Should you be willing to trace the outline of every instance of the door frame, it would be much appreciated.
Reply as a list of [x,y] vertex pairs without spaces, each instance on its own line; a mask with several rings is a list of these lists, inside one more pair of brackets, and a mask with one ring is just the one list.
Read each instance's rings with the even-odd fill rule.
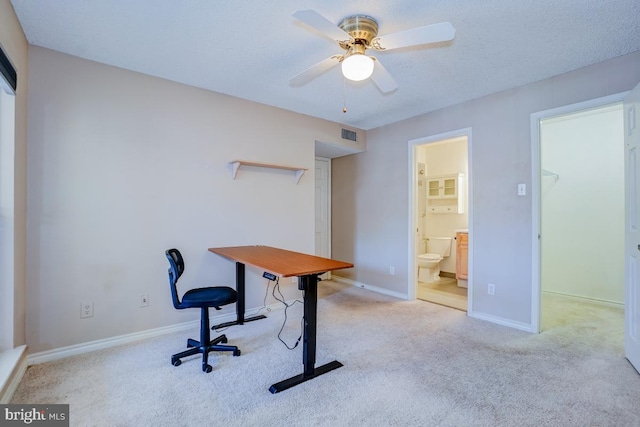
[[[331,173],[332,159],[328,158],[320,157],[316,156],[314,164],[319,161],[322,162],[326,162],[327,166],[326,186],[327,206],[327,210],[326,214],[327,220],[327,227],[326,232],[327,244],[328,258],[331,258],[331,194]],[[331,272],[327,272],[323,274],[325,280],[331,280]]]
[[467,137],[467,155],[468,167],[467,180],[469,245],[468,250],[467,315],[471,316],[473,312],[473,215],[473,200],[472,159],[472,128],[469,127],[414,139],[408,141],[408,186],[409,190],[408,247],[408,278],[407,295],[409,300],[415,300],[417,292],[417,274],[416,231],[418,224],[417,210],[418,202],[417,196],[418,188],[416,177],[418,173],[417,168],[417,147],[422,145],[460,137]]
[[640,322],[640,307],[638,297],[639,286],[638,267],[638,253],[636,249],[640,250],[638,243],[638,201],[640,190],[638,171],[638,156],[637,151],[640,144],[640,137],[637,126],[637,107],[640,103],[640,82],[625,97],[623,104],[624,127],[625,194],[625,295],[624,318],[624,355],[636,371],[640,373],[640,340],[638,336],[638,326]]
[[542,290],[541,281],[541,246],[540,241],[541,233],[541,161],[540,121],[547,119],[591,109],[599,108],[622,102],[628,93],[624,92],[567,105],[534,113],[530,115],[531,137],[531,158],[532,178],[531,187],[532,209],[532,267],[531,276],[532,280],[531,311],[531,332],[540,333],[541,303]]

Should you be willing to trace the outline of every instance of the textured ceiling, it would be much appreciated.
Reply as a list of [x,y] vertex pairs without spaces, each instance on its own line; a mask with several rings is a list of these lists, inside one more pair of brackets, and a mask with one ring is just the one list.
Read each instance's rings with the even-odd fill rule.
[[[153,0],[11,0],[29,43],[80,57],[368,130],[376,127],[549,77],[628,53],[640,50],[640,0],[438,0],[348,1],[340,0],[310,1],[288,0],[269,1]],[[333,42],[291,16],[294,11],[312,8],[335,24],[345,16],[360,13],[370,15],[378,20],[381,35],[445,21],[451,22],[457,31],[454,41],[374,53],[400,85],[396,91],[383,95],[371,81],[356,83],[344,80],[337,66],[302,87],[291,87],[288,80],[319,61],[343,51]]]

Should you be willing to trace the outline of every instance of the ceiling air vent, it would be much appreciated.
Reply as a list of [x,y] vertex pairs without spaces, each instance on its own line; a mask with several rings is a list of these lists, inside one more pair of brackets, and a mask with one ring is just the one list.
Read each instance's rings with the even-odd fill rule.
[[357,141],[357,137],[356,132],[351,130],[345,129],[343,127],[342,132],[342,134],[341,135],[343,139],[349,140],[355,142]]

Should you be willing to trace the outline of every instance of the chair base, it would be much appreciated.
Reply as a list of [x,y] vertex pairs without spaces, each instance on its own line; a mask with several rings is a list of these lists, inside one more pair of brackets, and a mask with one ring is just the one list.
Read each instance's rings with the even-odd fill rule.
[[188,339],[187,346],[190,349],[176,354],[171,357],[171,362],[173,366],[178,366],[182,363],[180,359],[189,356],[200,353],[203,353],[202,368],[203,372],[208,373],[212,371],[212,366],[208,364],[208,353],[212,351],[229,351],[233,352],[233,356],[240,356],[241,352],[237,346],[220,345],[217,343],[226,343],[228,338],[224,335],[222,335],[204,345],[201,345],[200,342],[192,339]]
[[177,366],[181,365],[181,358],[200,353],[203,355],[202,360],[202,368],[203,372],[208,373],[212,371],[212,367],[208,363],[208,356],[210,351],[229,351],[233,352],[233,356],[240,356],[241,352],[237,346],[223,345],[218,343],[227,343],[227,338],[224,334],[210,341],[210,332],[208,311],[208,307],[201,307],[201,322],[200,341],[188,339],[187,344],[188,350],[175,354],[171,358],[172,365]]

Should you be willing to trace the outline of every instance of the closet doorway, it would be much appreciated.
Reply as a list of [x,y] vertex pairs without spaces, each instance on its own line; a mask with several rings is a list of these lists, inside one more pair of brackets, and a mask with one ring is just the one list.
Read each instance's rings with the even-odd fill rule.
[[608,315],[597,323],[603,328],[617,321],[621,332],[624,303],[625,198],[624,133],[622,97],[617,95],[540,113],[534,116],[539,136],[534,141],[534,161],[538,159],[537,174],[533,183],[539,187],[531,193],[539,199],[532,201],[539,214],[539,235],[533,238],[539,244],[538,252],[534,251],[534,268],[539,267],[539,285],[534,287],[539,305],[537,324],[540,331],[590,319],[596,311]]

